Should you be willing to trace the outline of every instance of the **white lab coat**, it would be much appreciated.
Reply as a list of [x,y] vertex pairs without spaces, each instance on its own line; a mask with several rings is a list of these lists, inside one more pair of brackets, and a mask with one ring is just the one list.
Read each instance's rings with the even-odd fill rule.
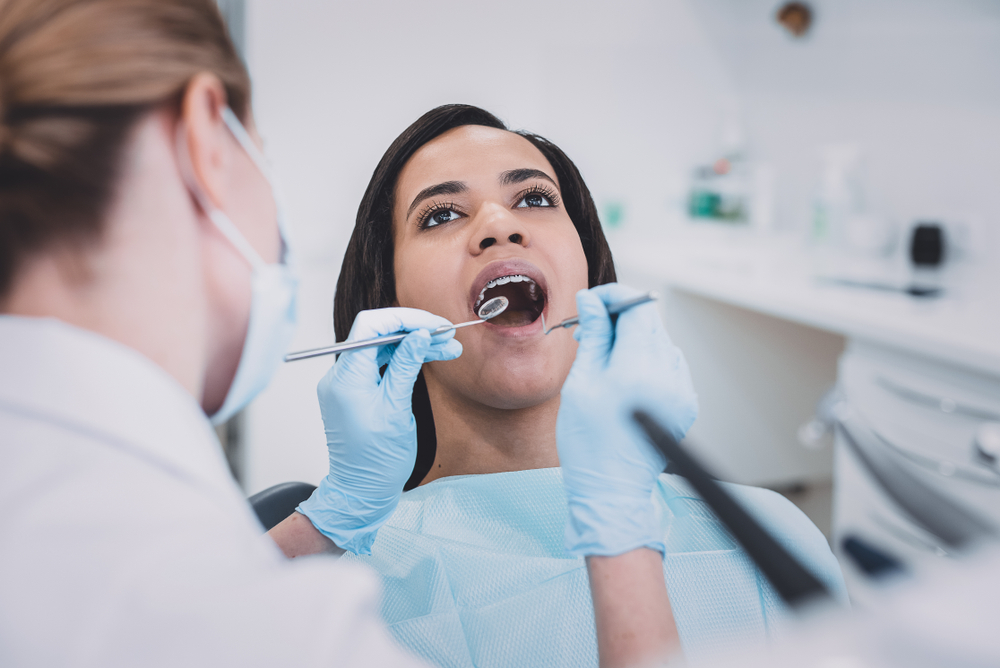
[[53,320],[0,316],[0,666],[185,666],[411,666],[419,663],[394,645],[379,619],[376,577],[363,568],[322,556],[288,562],[264,534],[230,475],[214,433],[197,403],[174,379],[141,354],[101,336]]

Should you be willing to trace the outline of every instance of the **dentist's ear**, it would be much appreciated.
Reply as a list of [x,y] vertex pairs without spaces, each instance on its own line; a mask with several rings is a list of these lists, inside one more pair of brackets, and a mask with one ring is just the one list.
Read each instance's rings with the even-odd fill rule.
[[223,120],[222,113],[227,104],[227,96],[222,82],[213,74],[201,73],[192,78],[186,88],[181,102],[179,124],[183,134],[180,140],[186,145],[192,175],[201,191],[215,207],[228,211],[227,193],[232,190],[228,181],[231,176],[235,151],[239,148],[232,139],[229,131]]

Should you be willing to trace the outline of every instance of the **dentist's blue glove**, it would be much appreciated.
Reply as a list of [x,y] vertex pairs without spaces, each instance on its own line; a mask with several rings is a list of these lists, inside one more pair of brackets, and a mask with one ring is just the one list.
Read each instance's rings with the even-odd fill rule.
[[580,322],[573,336],[580,342],[576,358],[561,394],[561,403],[557,420],[557,446],[569,503],[570,516],[566,534],[566,548],[573,556],[615,556],[643,546],[664,552],[663,536],[651,497],[658,477],[667,463],[633,424],[630,412],[641,406],[660,419],[676,439],[681,440],[697,417],[697,400],[684,356],[667,336],[654,303],[645,304],[626,310],[613,325],[605,305],[642,294],[614,283],[578,292],[577,305]]
[[[387,308],[360,312],[353,323],[349,341],[404,331],[412,332],[397,345],[366,349],[342,355],[319,383],[318,394],[329,450],[330,471],[310,498],[296,509],[308,517],[314,526],[341,548],[359,554],[369,554],[378,529],[393,512],[400,498],[403,486],[412,472],[416,456],[416,427],[411,404],[413,386],[423,363],[457,358],[463,349],[452,332],[431,337],[429,331],[451,323],[427,312],[408,308]],[[388,367],[383,377],[378,370],[386,363]]]

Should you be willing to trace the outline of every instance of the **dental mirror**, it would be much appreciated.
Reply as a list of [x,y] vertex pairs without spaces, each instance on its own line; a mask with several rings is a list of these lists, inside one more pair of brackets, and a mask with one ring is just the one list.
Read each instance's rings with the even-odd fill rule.
[[505,311],[509,304],[508,298],[503,296],[499,296],[488,300],[479,308],[478,313],[479,317],[483,320],[488,320],[500,314]]

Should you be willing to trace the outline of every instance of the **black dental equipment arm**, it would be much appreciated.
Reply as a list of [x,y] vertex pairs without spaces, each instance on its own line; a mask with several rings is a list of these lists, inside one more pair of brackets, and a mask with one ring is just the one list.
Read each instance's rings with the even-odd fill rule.
[[684,476],[749,555],[785,602],[791,607],[796,608],[808,603],[833,600],[829,590],[779,543],[689,454],[677,442],[652,416],[642,410],[634,410],[633,417],[652,443],[667,459],[678,474]]
[[859,569],[869,578],[878,579],[891,575],[905,572],[906,568],[896,557],[882,550],[871,545],[866,541],[853,534],[849,534],[842,540],[841,545],[845,553],[849,555]]

